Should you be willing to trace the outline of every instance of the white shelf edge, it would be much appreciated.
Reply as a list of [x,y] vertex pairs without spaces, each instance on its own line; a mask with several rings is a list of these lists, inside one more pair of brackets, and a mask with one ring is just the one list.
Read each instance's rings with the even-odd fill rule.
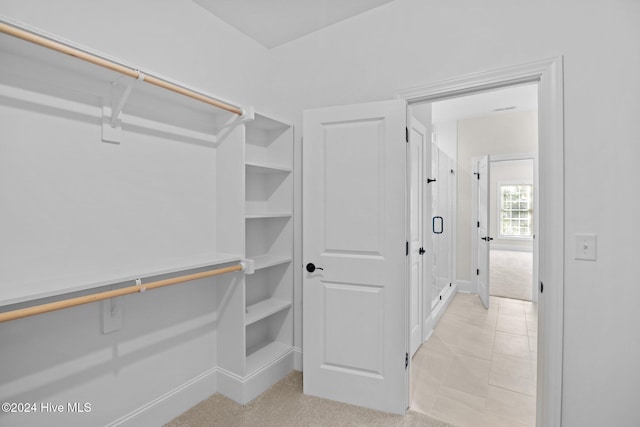
[[285,344],[277,341],[273,341],[265,345],[255,346],[260,348],[247,349],[246,366],[247,375],[250,375],[259,369],[285,355],[293,349],[292,345]]
[[255,120],[249,123],[249,126],[258,129],[262,130],[287,129],[293,127],[293,124],[281,119],[274,117],[269,114],[259,113],[255,113]]
[[247,212],[245,215],[246,220],[247,219],[251,219],[272,218],[287,218],[292,217],[292,213],[290,212],[250,212],[252,213]]
[[277,265],[288,263],[292,261],[292,257],[281,256],[263,255],[258,256],[250,257],[250,259],[254,260],[254,265],[255,265],[254,269],[257,270]]
[[[129,272],[119,274],[115,274],[107,278],[99,279],[92,276],[86,276],[78,275],[53,279],[52,282],[59,282],[78,283],[49,291],[45,290],[24,295],[20,295],[0,300],[0,307],[62,295],[70,293],[88,290],[135,280],[139,278],[143,279],[145,278],[205,267],[240,261],[243,257],[238,255],[219,253],[213,253],[198,257],[194,257],[189,261],[176,262],[167,267],[153,267],[137,269],[131,268]],[[51,287],[50,281],[40,283],[42,288]],[[18,288],[24,288],[26,284],[20,284]],[[3,292],[8,294],[8,289],[4,288]],[[137,273],[131,273],[134,269]]]
[[245,319],[245,327],[250,325],[291,307],[292,302],[276,298],[269,298],[271,299],[264,300],[252,305],[246,307],[247,312]]
[[270,164],[247,161],[246,160],[245,165],[246,167],[263,170],[265,171],[261,173],[290,173],[294,170],[290,167],[286,166],[274,165]]

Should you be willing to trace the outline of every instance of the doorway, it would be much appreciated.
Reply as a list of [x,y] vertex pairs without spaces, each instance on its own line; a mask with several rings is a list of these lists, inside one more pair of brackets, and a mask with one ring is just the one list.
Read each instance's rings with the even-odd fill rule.
[[[536,153],[495,155],[491,157],[490,208],[490,219],[495,231],[490,252],[490,295],[500,297],[515,299],[537,303],[537,294],[536,290],[538,258],[536,237],[537,231],[537,211],[538,175]],[[537,143],[535,148],[537,153]]]
[[[533,238],[533,154],[526,159],[517,152],[537,152],[537,84],[531,84],[430,103],[432,138],[431,159],[425,160],[433,175],[436,170],[444,186],[433,186],[424,211],[431,214],[424,223],[431,224],[424,239],[428,242],[424,292],[440,299],[442,271],[450,272],[449,288],[455,282],[462,293],[451,295],[451,306],[436,317],[432,316],[432,331],[427,331],[427,341],[414,357],[412,366],[411,409],[463,426],[474,426],[483,419],[490,423],[497,420],[534,426],[536,407],[535,389],[537,348],[537,305],[514,300],[508,295],[489,298],[488,280],[491,269],[486,270],[486,302],[480,303],[481,285],[478,256],[480,245],[473,241],[475,237],[485,239],[486,263],[497,253],[489,242],[489,235],[498,240],[498,249],[510,249],[505,244],[511,238],[524,247],[525,238]],[[530,193],[512,196],[511,218],[506,217],[507,209],[498,207],[498,192],[501,187],[506,191],[511,183],[508,167],[515,169],[525,164],[530,167],[531,177],[526,176],[519,185]],[[451,235],[457,235],[442,257],[438,239],[443,230],[440,212],[448,212],[447,218],[455,217],[440,205],[453,206],[452,200],[459,202],[457,232],[453,226]],[[533,244],[529,241],[531,259],[528,281],[518,284],[528,292],[530,302],[532,292]],[[411,106],[409,117],[424,116],[425,106]],[[535,130],[534,134],[515,139],[513,129]],[[454,146],[452,157],[444,156],[437,144],[448,145]],[[478,202],[485,204],[486,216],[479,215]],[[517,197],[529,196],[530,205],[521,203]],[[505,400],[517,403],[518,410],[503,404]],[[486,188],[477,191],[481,175]],[[474,154],[485,153],[484,165]],[[495,179],[490,180],[489,168],[495,169]],[[424,311],[435,308],[437,301],[432,306],[425,304]],[[445,168],[449,179],[443,177]],[[448,193],[447,186],[455,190]],[[519,233],[517,237],[506,236]]]
[[[409,356],[409,262],[408,251],[406,150],[405,137],[407,121],[406,106],[488,91],[499,88],[537,82],[539,90],[540,120],[539,163],[545,172],[540,181],[540,257],[540,345],[538,361],[536,418],[538,425],[559,425],[561,417],[562,375],[564,246],[564,219],[562,57],[462,77],[399,92],[397,100],[325,108],[305,111],[303,148],[303,254],[313,268],[311,261],[322,260],[324,269],[303,277],[303,323],[305,379],[305,393],[311,392],[312,386],[326,386],[326,397],[390,412],[405,413],[409,400],[409,378],[412,366]],[[329,201],[332,209],[318,209],[306,202]],[[319,374],[331,372],[336,381],[323,381],[324,376],[314,376],[314,367],[320,368]],[[345,268],[345,257],[350,262],[379,266],[379,272],[363,265]],[[329,212],[336,221],[308,217]],[[324,191],[325,198],[305,198],[314,191]],[[329,298],[319,298],[311,289],[320,288]],[[326,237],[322,225],[330,227],[331,243]],[[330,347],[330,351],[312,348],[313,343]],[[367,174],[352,174],[354,165]],[[333,308],[347,316],[333,316]],[[314,327],[327,324],[332,330]],[[344,177],[350,178],[348,187],[344,185]],[[350,151],[344,156],[345,142]],[[402,364],[397,363],[397,356],[402,356]],[[367,232],[384,230],[384,234]],[[328,135],[333,139],[322,143]]]

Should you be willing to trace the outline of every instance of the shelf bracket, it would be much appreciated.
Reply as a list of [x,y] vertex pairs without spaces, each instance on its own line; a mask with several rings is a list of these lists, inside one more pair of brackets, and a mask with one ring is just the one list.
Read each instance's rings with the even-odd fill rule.
[[243,268],[243,273],[247,275],[254,274],[255,270],[255,265],[254,260],[250,259],[241,259],[240,264]]
[[222,127],[220,127],[218,132],[216,136],[216,144],[220,143],[239,125],[251,121],[255,120],[255,112],[254,107],[249,106],[242,109],[242,114],[238,116],[234,114]]
[[102,135],[102,140],[106,142],[121,143],[121,123],[120,116],[125,105],[135,85],[139,82],[144,80],[144,74],[138,70],[138,77],[135,79],[127,79],[128,81],[123,92],[119,96],[118,83],[122,78],[111,83],[109,93],[103,97],[103,112]]
[[121,329],[123,325],[123,296],[119,296],[108,299],[102,301],[102,320],[103,334],[107,334]]

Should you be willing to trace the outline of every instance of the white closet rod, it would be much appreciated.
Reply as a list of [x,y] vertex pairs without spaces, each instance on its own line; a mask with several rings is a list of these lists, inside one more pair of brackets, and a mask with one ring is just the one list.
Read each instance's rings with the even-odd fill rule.
[[154,77],[140,71],[117,63],[84,51],[38,35],[0,21],[0,32],[2,32],[21,39],[80,59],[108,69],[128,76],[137,79],[142,75],[142,80],[153,85],[163,88],[239,115],[243,115],[243,110],[239,108],[225,103],[200,93],[185,88],[161,79]]
[[194,280],[218,275],[233,272],[245,270],[242,264],[236,265],[177,277],[143,284],[138,279],[135,285],[127,287],[68,299],[6,312],[0,313],[0,322],[9,321],[80,305],[112,298],[129,294],[142,292],[153,289]]

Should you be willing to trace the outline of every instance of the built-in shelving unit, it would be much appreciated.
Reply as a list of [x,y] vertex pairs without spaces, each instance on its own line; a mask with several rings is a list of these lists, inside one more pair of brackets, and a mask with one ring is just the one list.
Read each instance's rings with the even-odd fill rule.
[[[241,116],[197,99],[138,80],[0,32],[0,97],[3,117],[0,168],[12,181],[0,189],[3,203],[14,208],[0,211],[0,222],[8,226],[0,242],[0,250],[5,256],[0,287],[0,308],[99,288],[119,286],[126,282],[251,260],[245,274],[236,271],[202,280],[200,288],[184,286],[211,303],[208,348],[216,390],[245,405],[293,369],[293,126],[260,114],[249,108]],[[191,91],[186,85],[147,71],[148,75]],[[129,302],[133,308],[146,296],[138,296]],[[125,316],[118,329],[130,327]],[[159,313],[170,306],[159,306]]]
[[246,125],[245,163],[246,207],[245,222],[246,256],[254,261],[255,273],[246,277],[245,290],[245,374],[251,376],[271,365],[279,363],[292,363],[293,327],[293,271],[292,267],[293,245],[293,135],[291,126],[264,116],[256,115],[256,120]]

